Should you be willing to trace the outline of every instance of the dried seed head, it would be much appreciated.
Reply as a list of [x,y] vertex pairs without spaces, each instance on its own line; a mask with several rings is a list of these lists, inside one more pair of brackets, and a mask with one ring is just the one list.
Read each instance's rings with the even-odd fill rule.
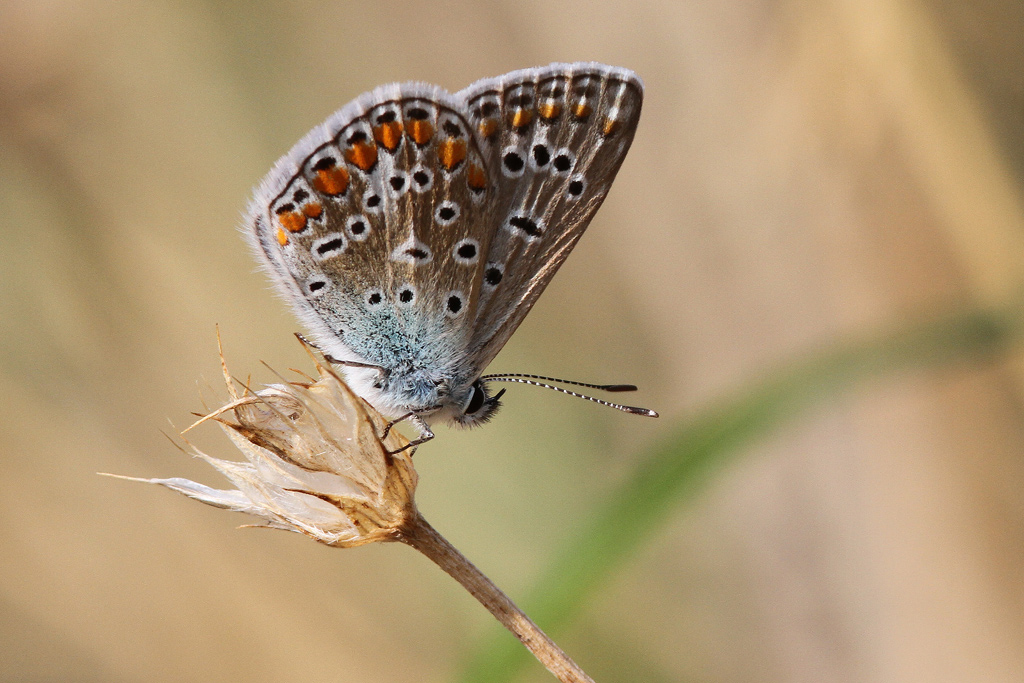
[[194,454],[210,463],[233,483],[236,489],[218,490],[184,479],[145,479],[111,476],[161,485],[210,505],[248,513],[264,520],[259,526],[299,532],[329,546],[350,547],[380,541],[401,541],[420,551],[465,587],[562,682],[594,683],[590,678],[499,589],[423,519],[414,506],[414,492],[417,481],[408,440],[393,429],[382,439],[387,423],[379,413],[352,392],[338,376],[318,362],[319,380],[272,385],[261,391],[237,393],[222,359],[222,366],[232,401],[193,424],[216,420],[245,457],[245,462],[217,460],[190,445]]
[[211,505],[251,514],[264,520],[259,526],[296,531],[331,546],[346,547],[396,539],[404,527],[417,516],[413,499],[417,478],[409,450],[394,453],[410,443],[394,429],[384,440],[379,439],[387,423],[382,416],[354,393],[330,369],[317,364],[320,376],[315,382],[277,384],[255,393],[237,394],[224,370],[234,400],[197,422],[217,421],[246,459],[246,463],[213,458],[190,446],[193,452],[225,475],[237,489],[217,490],[182,478],[138,480],[159,484]]

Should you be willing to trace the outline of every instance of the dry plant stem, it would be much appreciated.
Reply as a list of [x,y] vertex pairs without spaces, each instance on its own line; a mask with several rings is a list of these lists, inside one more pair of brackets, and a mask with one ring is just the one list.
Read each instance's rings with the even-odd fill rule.
[[507,628],[521,641],[548,670],[564,683],[594,683],[592,679],[571,659],[492,582],[417,513],[415,518],[403,528],[400,540],[418,550],[434,562],[457,581],[476,598]]

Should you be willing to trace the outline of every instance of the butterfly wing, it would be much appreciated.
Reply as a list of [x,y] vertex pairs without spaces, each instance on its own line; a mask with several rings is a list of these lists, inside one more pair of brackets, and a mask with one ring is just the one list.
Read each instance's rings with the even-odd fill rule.
[[487,220],[493,233],[486,258],[469,353],[474,365],[482,370],[511,336],[583,233],[606,196],[631,143],[639,118],[643,94],[642,80],[630,70],[593,63],[573,63],[525,70],[478,82],[459,93],[476,133],[495,194],[489,199]]
[[[250,205],[247,225],[251,243],[281,293],[287,298],[322,350],[338,359],[373,364],[401,376],[424,369],[447,378],[469,342],[491,233],[470,228],[484,224],[487,203],[493,190],[479,142],[465,116],[461,100],[434,86],[412,83],[380,87],[350,103],[299,142],[260,184]],[[415,405],[415,400],[373,395],[369,373],[363,373],[365,382],[356,382],[356,390],[377,405]]]
[[247,233],[259,259],[323,351],[336,358],[374,365],[384,371],[351,369],[347,374],[355,390],[386,414],[460,406],[471,394],[470,385],[518,326],[600,206],[632,140],[640,111],[643,85],[632,71],[591,63],[551,65],[481,81],[454,96],[435,86],[414,83],[385,86],[357,98],[305,137],[279,161],[257,189],[248,212]]

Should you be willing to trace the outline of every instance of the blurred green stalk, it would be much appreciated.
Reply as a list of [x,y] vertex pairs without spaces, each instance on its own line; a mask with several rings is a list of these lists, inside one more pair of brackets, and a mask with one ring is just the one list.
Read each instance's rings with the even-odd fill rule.
[[[600,585],[617,571],[678,506],[692,499],[706,481],[750,445],[813,406],[854,389],[862,381],[913,368],[941,367],[973,360],[989,359],[1019,342],[1024,326],[1024,302],[1015,299],[1012,304],[1001,309],[966,311],[911,325],[866,341],[844,343],[815,354],[778,371],[745,390],[685,420],[644,458],[634,474],[598,508],[574,538],[567,539],[559,554],[542,575],[529,596],[521,603],[526,613],[552,635],[562,632],[575,618]],[[464,683],[499,683],[512,680],[532,657],[519,642],[496,629],[468,661],[459,679]]]

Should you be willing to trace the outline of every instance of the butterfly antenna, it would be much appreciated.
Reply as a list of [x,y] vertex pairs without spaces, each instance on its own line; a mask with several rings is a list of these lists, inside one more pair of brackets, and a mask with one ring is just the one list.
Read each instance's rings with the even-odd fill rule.
[[479,378],[484,381],[497,381],[501,378],[524,378],[549,382],[555,382],[611,392],[626,392],[638,390],[637,386],[629,384],[616,384],[604,385],[581,382],[531,374],[517,373],[498,373],[500,374],[488,375]]
[[481,377],[481,381],[492,382],[503,382],[520,383],[549,389],[632,414],[651,417],[658,417],[658,413],[652,410],[644,408],[624,405],[610,402],[553,385],[527,378],[546,379],[552,381],[559,381],[569,384],[611,391],[632,391],[637,389],[632,385],[599,385],[548,378],[534,375],[516,374],[506,374],[502,375],[489,375]]

